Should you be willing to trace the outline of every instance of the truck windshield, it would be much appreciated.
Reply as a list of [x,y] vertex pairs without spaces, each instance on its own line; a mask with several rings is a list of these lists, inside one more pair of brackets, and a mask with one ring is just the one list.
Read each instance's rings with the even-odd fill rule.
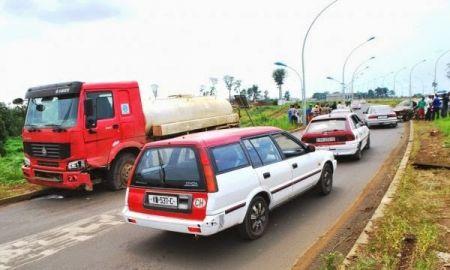
[[47,127],[60,127],[64,128],[74,126],[77,120],[78,104],[79,99],[78,95],[65,95],[67,96],[43,97],[33,98],[29,100],[26,117],[25,126]]
[[204,183],[199,172],[199,167],[196,153],[194,149],[189,147],[169,147],[165,148],[150,148],[145,150],[140,159],[132,179],[131,185],[137,186],[166,188],[189,189],[204,189]]

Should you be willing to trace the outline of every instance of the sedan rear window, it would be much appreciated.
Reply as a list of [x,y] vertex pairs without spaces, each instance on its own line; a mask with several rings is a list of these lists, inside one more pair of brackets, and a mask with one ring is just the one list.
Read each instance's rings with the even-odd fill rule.
[[391,107],[387,106],[377,106],[375,107],[371,107],[370,109],[370,113],[375,114],[388,114],[394,111],[393,110]]
[[145,150],[140,159],[135,171],[131,184],[136,186],[177,188],[182,189],[204,189],[204,182],[199,172],[199,168],[197,154],[193,148],[187,147],[168,147],[166,148],[150,148]]
[[235,169],[241,168],[249,165],[249,163],[240,144],[236,143],[236,144],[227,145],[213,148],[211,151],[218,173],[229,171]]
[[346,130],[346,119],[342,118],[343,119],[340,118],[336,119],[332,119],[316,120],[312,122],[308,128],[307,132],[312,133],[319,133],[337,131],[342,131]]

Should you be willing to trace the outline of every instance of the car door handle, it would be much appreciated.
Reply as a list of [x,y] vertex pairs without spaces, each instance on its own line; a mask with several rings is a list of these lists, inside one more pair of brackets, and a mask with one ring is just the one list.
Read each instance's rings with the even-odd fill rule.
[[267,172],[263,173],[264,180],[265,179],[270,178],[271,175],[270,172]]
[[292,166],[295,170],[298,166],[298,164],[297,163],[293,163]]
[[117,124],[113,124],[112,127],[114,129],[118,129],[119,127],[119,125]]

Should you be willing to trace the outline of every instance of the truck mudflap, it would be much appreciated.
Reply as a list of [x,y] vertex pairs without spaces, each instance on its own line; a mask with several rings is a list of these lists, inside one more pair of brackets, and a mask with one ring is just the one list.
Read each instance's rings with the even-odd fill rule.
[[68,189],[72,189],[83,188],[89,191],[93,191],[93,184],[89,174],[85,172],[76,171],[70,172],[52,171],[33,169],[29,167],[22,166],[22,171],[26,180],[30,183],[45,186],[57,188]]

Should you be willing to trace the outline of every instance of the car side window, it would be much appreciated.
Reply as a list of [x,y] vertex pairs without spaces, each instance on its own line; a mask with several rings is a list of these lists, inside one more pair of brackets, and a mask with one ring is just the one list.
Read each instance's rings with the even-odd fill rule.
[[218,173],[220,173],[240,168],[244,167],[249,165],[247,158],[240,144],[238,143],[222,146],[212,148],[211,153],[215,163],[216,167]]
[[283,154],[286,158],[298,156],[303,154],[306,152],[304,148],[298,143],[291,138],[284,134],[280,133],[281,134],[277,134],[273,135],[273,137],[276,142],[281,150]]
[[249,140],[244,140],[243,143],[245,147],[246,148],[251,161],[253,166],[256,167],[262,166],[262,162],[260,157],[259,156],[259,155],[252,144]]
[[269,136],[263,136],[265,137],[261,137],[250,139],[251,144],[253,145],[263,164],[263,165],[267,165],[272,163],[277,162],[282,160],[281,156],[277,148],[272,140]]
[[114,113],[113,98],[112,93],[108,91],[103,91],[105,92],[92,92],[87,94],[87,98],[90,99],[94,99],[97,107],[97,120],[107,119],[112,118],[114,117]]
[[360,127],[360,122],[361,122],[357,116],[356,115],[352,115],[351,118],[353,125],[351,126],[354,126],[356,128]]

